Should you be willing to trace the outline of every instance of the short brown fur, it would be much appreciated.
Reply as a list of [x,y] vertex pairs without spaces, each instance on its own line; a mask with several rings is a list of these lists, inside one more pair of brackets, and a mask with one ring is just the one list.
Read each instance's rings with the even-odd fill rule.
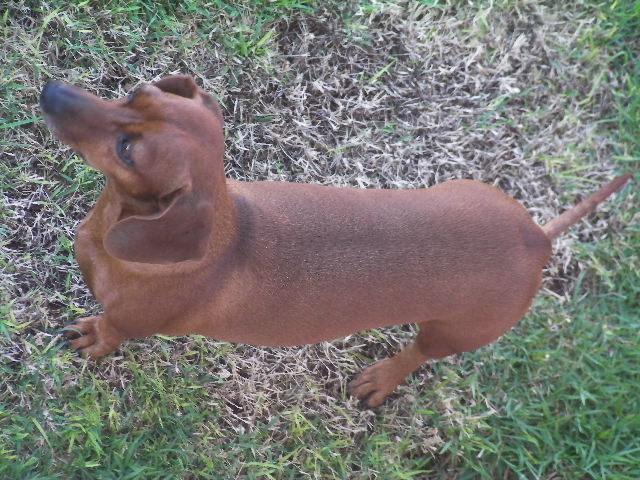
[[106,101],[63,83],[49,83],[42,92],[41,104],[48,122],[59,137],[82,154],[89,164],[105,172],[108,182],[97,203],[77,230],[76,253],[84,277],[106,313],[79,320],[70,327],[71,347],[94,359],[114,351],[126,339],[158,334],[200,334],[227,341],[276,346],[308,344],[340,337],[360,330],[416,322],[421,329],[415,341],[395,356],[368,367],[350,385],[351,392],[370,406],[377,406],[409,374],[425,361],[479,348],[501,336],[525,314],[540,284],[542,269],[551,254],[551,240],[623,185],[630,175],[619,177],[570,211],[541,229],[519,203],[492,187],[476,181],[460,180],[417,191],[367,190],[276,182],[239,182],[224,178],[222,114],[215,100],[197,87],[190,77],[177,75],[143,86],[128,98]]

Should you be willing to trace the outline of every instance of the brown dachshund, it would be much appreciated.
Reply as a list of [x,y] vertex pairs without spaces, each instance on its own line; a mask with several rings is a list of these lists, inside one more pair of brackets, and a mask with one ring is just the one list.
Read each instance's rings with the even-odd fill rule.
[[365,190],[279,182],[242,182],[225,179],[223,164],[223,119],[219,105],[187,76],[172,76],[138,88],[125,98],[106,101],[80,89],[56,81],[45,85],[40,104],[55,135],[81,153],[88,164],[105,173],[108,182],[95,207],[78,228],[75,249],[84,278],[106,313],[78,320],[73,326],[71,347],[94,359],[114,351],[125,339],[160,334],[174,335],[201,334],[221,340],[271,346],[301,345],[334,339],[360,330],[417,322],[420,328],[416,340],[395,356],[368,367],[350,385],[351,393],[371,407],[378,405],[410,373],[426,361],[478,348],[500,337],[524,315],[541,283],[541,272],[551,253],[551,241],[626,182],[630,174],[619,177],[541,229],[519,203],[487,184],[461,179],[418,191]]

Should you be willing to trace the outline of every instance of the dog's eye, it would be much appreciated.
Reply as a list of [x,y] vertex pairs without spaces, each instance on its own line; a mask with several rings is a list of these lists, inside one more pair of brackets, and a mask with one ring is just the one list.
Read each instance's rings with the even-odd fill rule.
[[133,148],[133,145],[129,137],[123,136],[119,138],[117,146],[117,150],[119,158],[128,166],[133,166],[134,163],[131,157],[132,152]]

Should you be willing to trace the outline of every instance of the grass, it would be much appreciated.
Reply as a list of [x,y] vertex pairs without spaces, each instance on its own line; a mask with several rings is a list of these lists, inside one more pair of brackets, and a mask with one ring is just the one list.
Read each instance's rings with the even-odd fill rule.
[[346,383],[366,364],[394,353],[413,336],[410,326],[367,332],[312,347],[274,349],[225,344],[198,337],[133,340],[100,363],[85,362],[59,347],[57,330],[68,320],[100,310],[82,282],[73,253],[74,228],[92,205],[103,184],[101,176],[53,138],[40,119],[36,96],[48,77],[67,80],[106,97],[120,95],[139,82],[177,71],[191,74],[225,106],[228,176],[250,180],[270,179],[377,188],[422,188],[455,177],[476,178],[496,185],[519,199],[541,224],[616,172],[636,168],[640,157],[638,120],[640,2],[579,2],[549,5],[513,0],[489,2],[364,0],[349,4],[296,1],[76,2],[18,0],[0,10],[0,431],[0,478],[258,478],[440,479],[547,478],[640,479],[640,395],[640,268],[637,188],[629,188],[556,242],[542,289],[525,319],[499,342],[475,352],[425,366],[378,411],[361,410],[345,391]]

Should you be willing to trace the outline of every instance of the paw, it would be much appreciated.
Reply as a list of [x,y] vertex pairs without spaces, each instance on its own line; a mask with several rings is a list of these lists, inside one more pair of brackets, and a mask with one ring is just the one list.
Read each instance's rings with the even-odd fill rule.
[[76,351],[82,356],[86,358],[97,359],[117,349],[124,339],[110,328],[107,321],[101,316],[94,316],[85,318],[79,319],[74,323],[68,325],[63,329],[65,338],[68,339],[69,348]]
[[389,358],[376,363],[364,369],[357,378],[350,383],[348,389],[351,395],[359,399],[363,405],[372,408],[379,406],[385,399],[404,379],[404,374],[398,370],[393,358]]

